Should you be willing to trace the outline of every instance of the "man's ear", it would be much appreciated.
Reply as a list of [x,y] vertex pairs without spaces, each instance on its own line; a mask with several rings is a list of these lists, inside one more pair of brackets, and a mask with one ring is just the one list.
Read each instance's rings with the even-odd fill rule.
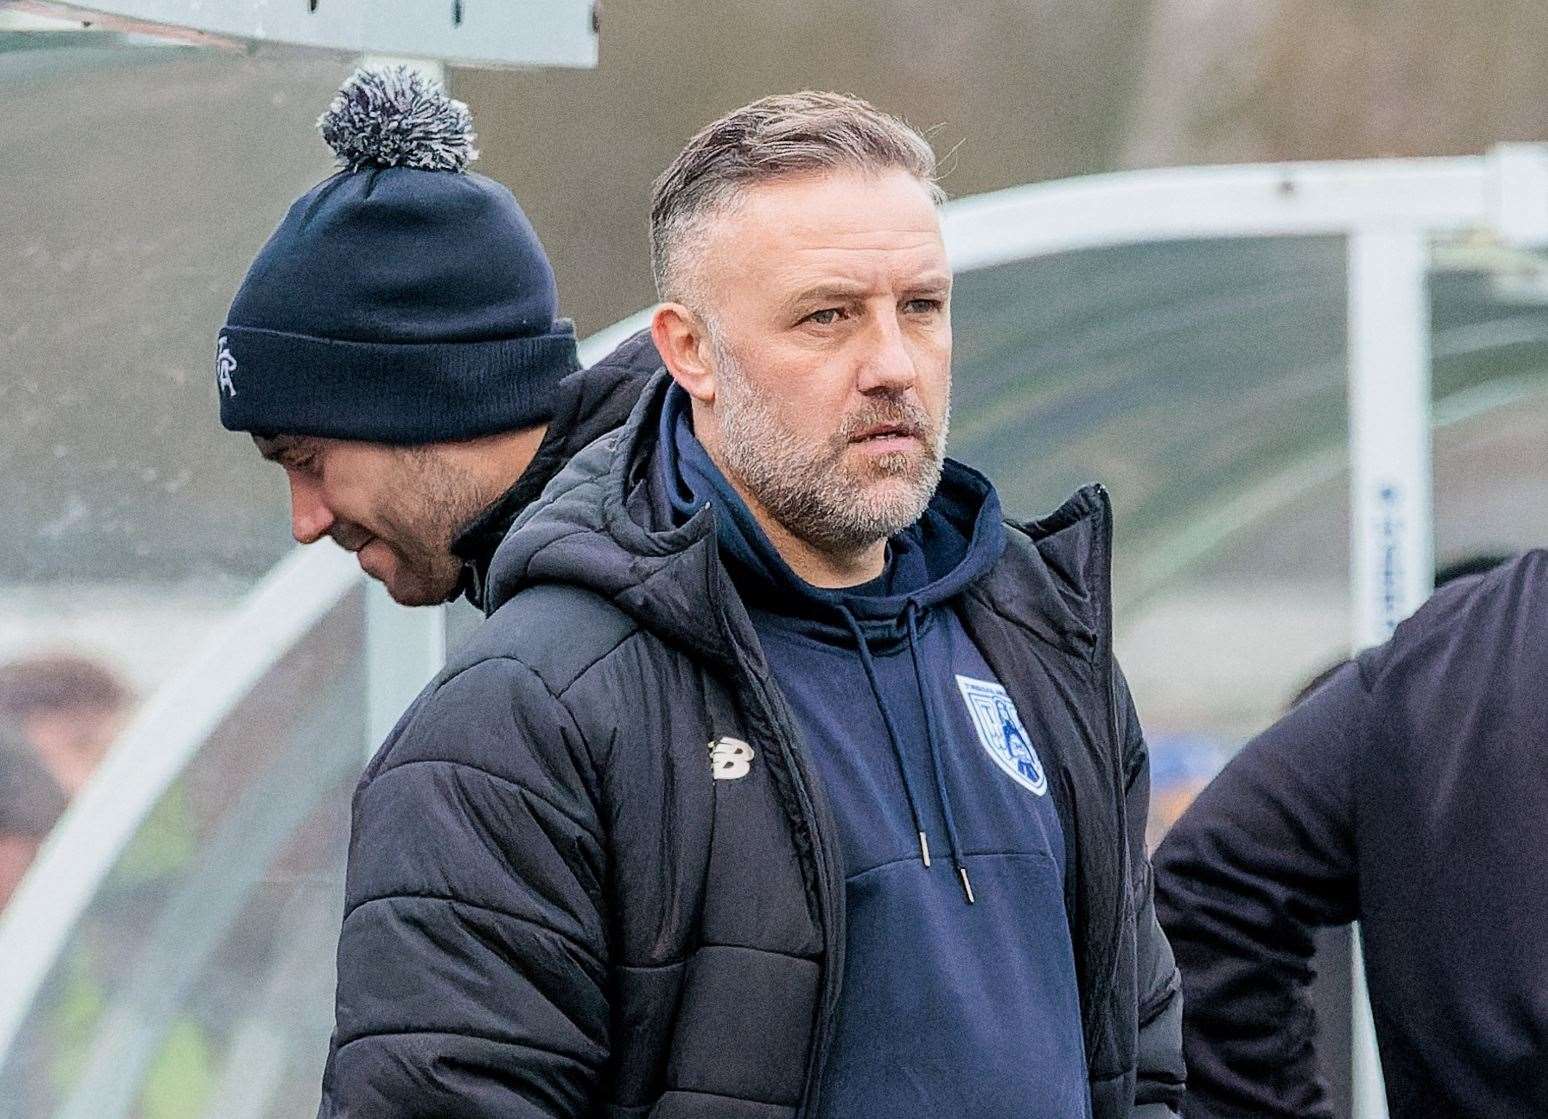
[[710,340],[707,325],[701,318],[682,304],[668,302],[657,307],[651,321],[652,338],[664,364],[672,377],[697,403],[707,405],[714,402],[716,388],[714,367],[710,357]]

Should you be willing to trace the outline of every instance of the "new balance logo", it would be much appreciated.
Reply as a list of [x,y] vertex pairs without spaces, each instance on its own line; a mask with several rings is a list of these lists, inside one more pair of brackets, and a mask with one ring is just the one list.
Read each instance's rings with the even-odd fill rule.
[[754,755],[753,749],[746,743],[738,739],[727,737],[719,737],[709,744],[713,777],[717,780],[735,780],[748,775]]
[[237,393],[234,385],[233,376],[237,368],[237,363],[229,348],[227,335],[220,335],[219,340],[219,345],[216,364],[218,387],[220,391],[234,398]]

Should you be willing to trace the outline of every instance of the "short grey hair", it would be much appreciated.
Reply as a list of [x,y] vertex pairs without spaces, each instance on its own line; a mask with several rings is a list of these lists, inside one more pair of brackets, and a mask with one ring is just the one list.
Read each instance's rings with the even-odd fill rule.
[[650,224],[652,267],[658,294],[662,300],[678,300],[690,294],[680,261],[684,244],[696,236],[705,217],[727,206],[747,186],[805,173],[844,169],[873,173],[897,169],[910,173],[926,187],[937,205],[946,198],[937,181],[937,161],[929,141],[909,124],[851,95],[805,90],[795,94],[768,96],[734,111],[700,130],[654,183]]

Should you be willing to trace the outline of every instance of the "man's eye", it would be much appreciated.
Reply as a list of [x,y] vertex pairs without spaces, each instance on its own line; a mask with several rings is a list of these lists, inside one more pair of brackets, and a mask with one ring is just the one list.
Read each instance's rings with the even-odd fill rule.
[[919,298],[908,301],[905,305],[905,309],[908,313],[923,314],[933,313],[941,309],[943,301],[938,299],[930,298]]
[[838,322],[843,313],[840,308],[825,308],[808,315],[805,321],[811,322],[820,325],[831,325]]

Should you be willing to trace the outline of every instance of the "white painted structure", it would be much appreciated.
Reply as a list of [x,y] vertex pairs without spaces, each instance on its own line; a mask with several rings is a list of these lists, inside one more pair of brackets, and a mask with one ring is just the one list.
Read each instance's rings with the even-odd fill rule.
[[[1484,157],[1164,170],[1107,175],[1017,188],[950,203],[943,214],[948,252],[958,273],[1083,248],[1195,238],[1343,235],[1348,241],[1350,393],[1354,542],[1351,564],[1358,622],[1351,647],[1377,643],[1427,594],[1431,568],[1430,394],[1426,281],[1431,238],[1474,232],[1519,246],[1548,244],[1548,149],[1505,146]],[[0,1059],[4,1056],[83,910],[135,830],[211,731],[286,651],[364,578],[342,553],[327,547],[297,553],[280,565],[221,634],[154,700],[68,812],[0,921],[0,958],[8,980],[0,990]],[[402,611],[372,587],[366,610],[370,749],[444,657],[444,629],[439,611]],[[1364,1043],[1356,1041],[1358,1119],[1386,1115],[1367,1008]],[[591,338],[581,350],[588,364],[646,322],[641,314]]]
[[87,27],[136,32],[202,45],[239,47],[251,43],[271,43],[356,55],[379,55],[437,59],[446,64],[476,67],[593,67],[597,64],[600,9],[595,0],[417,0],[399,3],[386,0],[87,0],[0,0],[0,12],[16,16],[15,29],[62,29]]
[[153,808],[211,735],[254,687],[363,578],[348,553],[331,547],[295,551],[256,587],[242,607],[172,681],[154,695],[70,805],[0,917],[0,959],[5,961],[6,982],[0,985],[0,1058],[8,1052],[39,990],[96,891]]

